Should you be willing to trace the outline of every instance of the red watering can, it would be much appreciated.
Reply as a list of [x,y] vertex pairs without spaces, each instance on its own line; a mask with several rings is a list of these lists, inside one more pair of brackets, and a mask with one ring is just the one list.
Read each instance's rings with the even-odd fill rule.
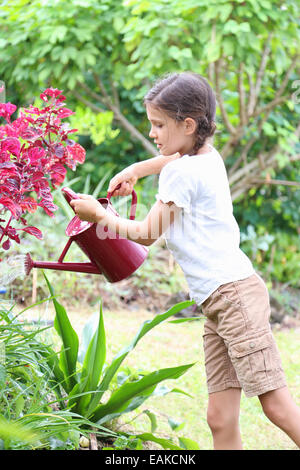
[[[77,214],[70,222],[67,227],[65,232],[69,239],[57,262],[51,262],[33,261],[29,253],[26,256],[25,268],[27,276],[33,267],[39,268],[98,274],[103,274],[109,282],[118,282],[128,277],[139,268],[146,258],[148,254],[148,249],[142,245],[122,237],[115,233],[109,231],[104,227],[99,224],[80,220]],[[75,242],[90,260],[90,262],[82,263],[62,262],[72,242]],[[119,216],[113,207],[110,201],[111,193],[107,193],[107,198],[102,198],[98,199],[105,209],[114,215]],[[63,194],[68,203],[79,196],[69,188],[62,188]],[[130,213],[130,219],[134,220],[135,216],[137,197],[135,191],[133,191]]]

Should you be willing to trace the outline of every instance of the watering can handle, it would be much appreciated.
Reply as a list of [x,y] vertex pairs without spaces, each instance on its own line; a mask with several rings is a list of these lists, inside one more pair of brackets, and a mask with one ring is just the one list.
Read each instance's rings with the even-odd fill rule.
[[[78,199],[79,197],[72,189],[65,187],[61,189],[64,195],[64,196],[68,203],[73,199]],[[134,220],[135,218],[137,202],[137,196],[135,191],[133,189],[132,194],[132,199],[130,211],[130,220]],[[107,194],[107,198],[110,202],[110,199],[112,195],[112,193],[108,192]],[[118,189],[121,185],[120,185],[114,189]]]
[[[130,211],[130,220],[134,220],[135,218],[137,202],[137,195],[135,191],[133,189],[132,194],[132,199]],[[107,199],[110,201],[113,192],[108,192],[107,195]],[[115,190],[120,188],[121,184],[119,184],[115,189]]]

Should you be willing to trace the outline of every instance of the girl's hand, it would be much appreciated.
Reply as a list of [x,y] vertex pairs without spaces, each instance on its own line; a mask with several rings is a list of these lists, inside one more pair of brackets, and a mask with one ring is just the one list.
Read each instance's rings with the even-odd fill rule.
[[[131,194],[134,186],[139,178],[155,174],[159,174],[164,166],[168,163],[178,158],[182,155],[178,152],[169,156],[165,155],[159,155],[155,157],[139,162],[133,164],[126,168],[122,171],[113,177],[109,183],[108,192],[113,193],[112,196],[126,196]],[[120,188],[116,189],[120,184]]]
[[[135,173],[133,165],[126,168],[119,173],[114,176],[109,183],[108,192],[112,193],[112,196],[127,196],[131,194],[133,190],[133,188],[137,181],[138,177]],[[116,189],[120,184],[121,184],[120,188]]]
[[97,223],[101,221],[106,215],[106,211],[103,207],[93,196],[82,194],[78,194],[79,198],[71,200],[70,203],[80,220]]

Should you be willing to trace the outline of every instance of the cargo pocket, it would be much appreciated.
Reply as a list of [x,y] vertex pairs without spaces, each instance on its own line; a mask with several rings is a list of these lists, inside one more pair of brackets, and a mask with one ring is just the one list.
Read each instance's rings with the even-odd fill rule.
[[217,290],[220,299],[222,299],[225,304],[228,305],[233,305],[238,307],[241,306],[241,302],[238,294],[234,284],[233,282],[219,286]]
[[240,382],[248,389],[251,389],[257,387],[268,378],[268,371],[274,370],[275,364],[272,353],[273,349],[273,338],[271,333],[263,333],[261,336],[250,339],[246,339],[242,340],[237,343],[229,345],[229,354],[233,365],[235,369]]
[[203,314],[212,320],[215,321],[218,315],[226,313],[228,316],[233,317],[233,310],[240,310],[241,304],[234,285],[233,282],[219,286],[202,304],[202,310]]

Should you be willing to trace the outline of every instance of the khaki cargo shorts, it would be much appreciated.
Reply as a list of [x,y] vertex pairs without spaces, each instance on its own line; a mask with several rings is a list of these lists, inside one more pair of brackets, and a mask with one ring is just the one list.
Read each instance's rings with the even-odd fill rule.
[[225,390],[229,388],[242,388],[247,398],[286,386],[286,382],[279,353],[269,324],[270,311],[269,294],[263,279],[256,273],[247,278],[224,284],[214,291],[202,305],[202,311],[207,318],[204,327],[203,341],[205,356],[205,364],[208,388],[208,392],[212,393]]

